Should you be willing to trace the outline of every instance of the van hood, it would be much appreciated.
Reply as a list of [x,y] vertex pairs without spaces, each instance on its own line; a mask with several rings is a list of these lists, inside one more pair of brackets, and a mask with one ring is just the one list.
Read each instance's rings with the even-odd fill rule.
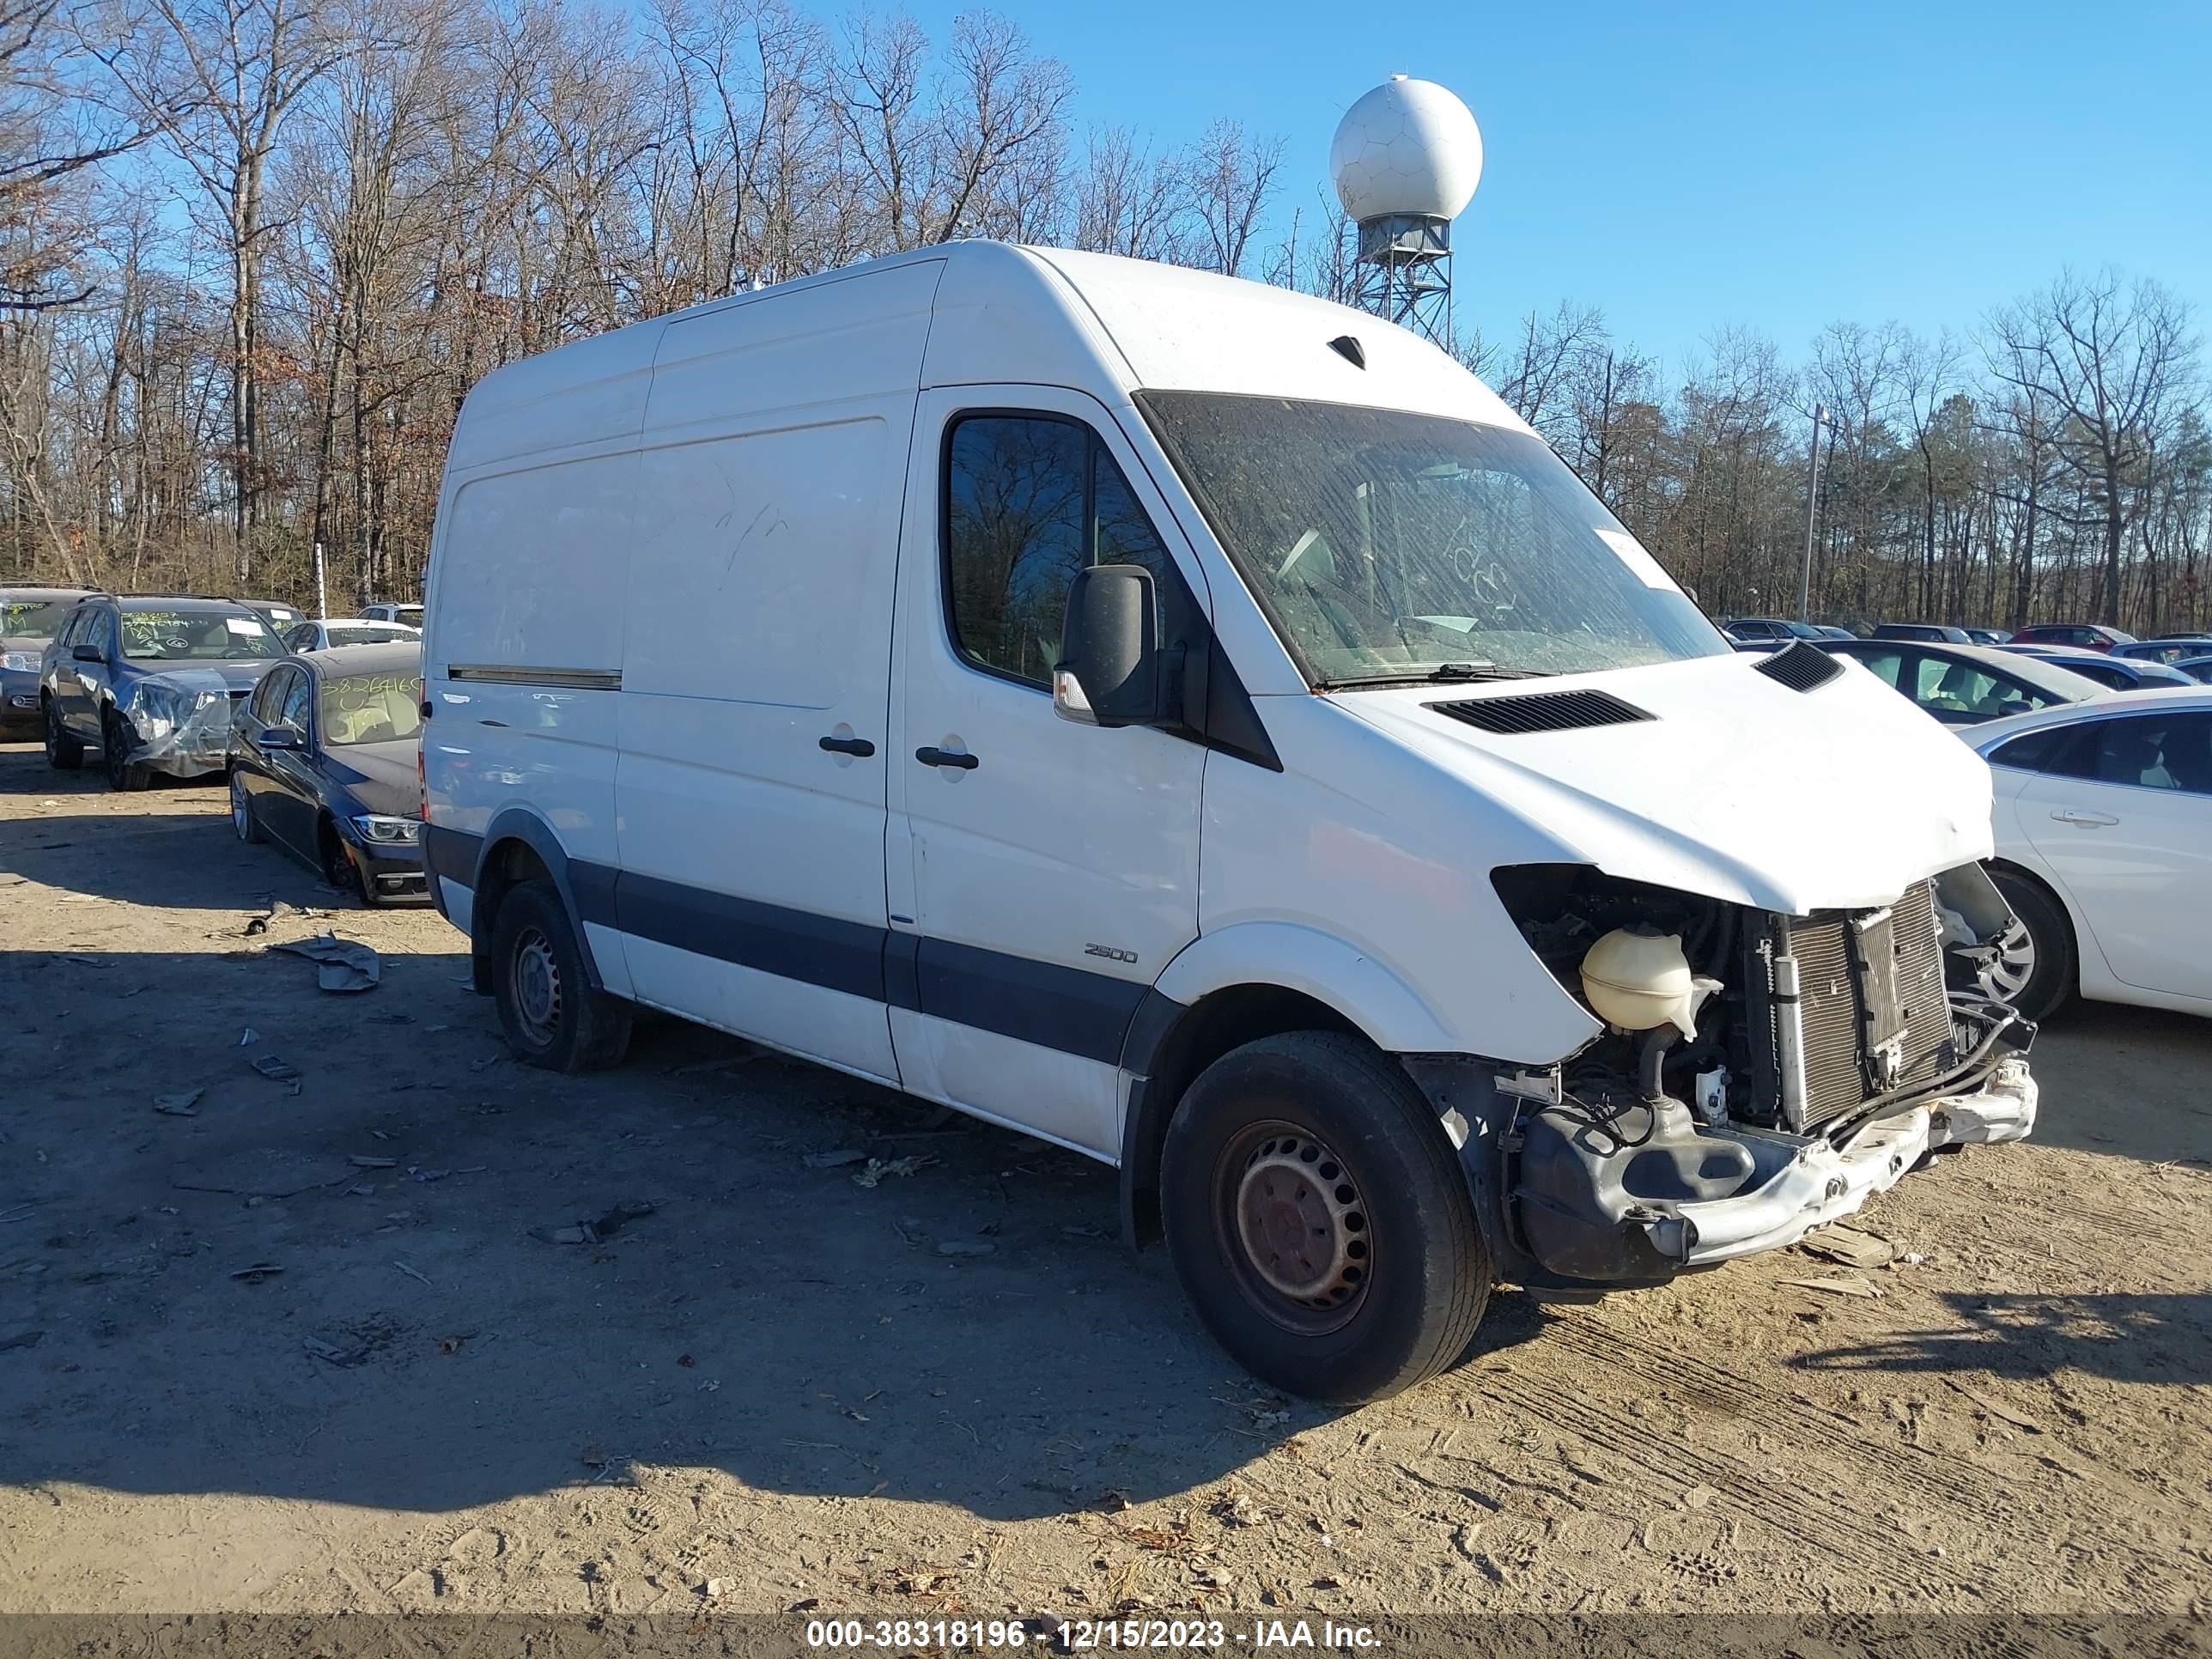
[[[1557,848],[1557,861],[1590,864],[1613,875],[1792,915],[1887,903],[1918,879],[1992,854],[1990,772],[1979,755],[1859,665],[1837,657],[1843,672],[1808,692],[1796,691],[1756,670],[1763,657],[1732,653],[1687,661],[1540,680],[1334,691],[1328,700],[1462,781]],[[1534,696],[1576,690],[1606,690],[1652,718],[1559,731],[1495,733],[1439,711],[1437,704]]]

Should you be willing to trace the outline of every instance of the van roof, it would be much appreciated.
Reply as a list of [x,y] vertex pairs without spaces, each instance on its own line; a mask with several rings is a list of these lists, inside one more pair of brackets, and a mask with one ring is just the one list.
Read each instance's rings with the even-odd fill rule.
[[[1397,407],[1527,430],[1508,406],[1430,341],[1371,314],[1270,285],[1141,259],[968,240],[880,258],[678,311],[501,367],[472,388],[455,434],[452,465],[457,471],[547,444],[550,407],[563,404],[559,447],[613,441],[641,430],[653,365],[669,330],[695,319],[759,306],[763,345],[836,329],[895,305],[930,311],[920,385],[1044,384],[1079,387],[1116,404],[1137,390],[1191,390]],[[1358,342],[1364,367],[1329,343],[1348,334]],[[864,282],[912,270],[906,283]],[[851,283],[848,313],[838,289]]]

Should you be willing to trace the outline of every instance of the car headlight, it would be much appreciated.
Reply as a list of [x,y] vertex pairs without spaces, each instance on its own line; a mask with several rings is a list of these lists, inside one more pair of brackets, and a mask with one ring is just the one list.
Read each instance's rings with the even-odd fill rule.
[[381,843],[411,843],[418,841],[421,827],[419,821],[414,818],[378,814],[368,814],[352,817],[350,822],[365,841]]
[[40,665],[39,655],[27,652],[8,652],[0,655],[0,670],[16,672],[37,672]]

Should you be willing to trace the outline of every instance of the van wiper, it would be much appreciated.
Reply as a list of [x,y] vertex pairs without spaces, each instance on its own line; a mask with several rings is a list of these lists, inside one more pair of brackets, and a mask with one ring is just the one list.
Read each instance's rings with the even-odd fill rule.
[[1550,672],[1485,662],[1449,662],[1416,672],[1316,680],[1316,689],[1324,690],[1395,685],[1500,681],[1545,677]]

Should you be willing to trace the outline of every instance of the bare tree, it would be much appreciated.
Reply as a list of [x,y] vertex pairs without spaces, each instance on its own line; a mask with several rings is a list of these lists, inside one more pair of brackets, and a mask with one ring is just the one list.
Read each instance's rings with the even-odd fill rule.
[[1224,119],[1211,124],[1184,160],[1185,188],[1200,234],[1191,262],[1225,275],[1240,276],[1261,220],[1275,193],[1285,145],[1279,138],[1255,138],[1238,122]]
[[106,66],[122,106],[158,129],[220,216],[232,275],[230,307],[233,513],[235,577],[241,587],[250,583],[260,520],[262,467],[258,349],[261,321],[260,289],[270,226],[264,213],[268,173],[284,120],[303,93],[344,54],[349,44],[314,0],[149,0],[143,9],[125,3],[102,12],[85,47]]
[[1990,324],[1997,345],[1991,368],[2000,378],[2051,403],[2063,418],[2058,452],[2065,465],[2082,481],[2100,512],[2103,539],[2102,578],[2098,603],[2101,620],[2117,624],[2123,599],[2123,549],[2133,495],[2172,410],[2180,384],[2194,366],[2197,343],[2189,332],[2189,307],[2156,283],[2144,278],[2130,284],[2107,270],[2089,279],[2066,271],[2044,292],[1996,313]]

